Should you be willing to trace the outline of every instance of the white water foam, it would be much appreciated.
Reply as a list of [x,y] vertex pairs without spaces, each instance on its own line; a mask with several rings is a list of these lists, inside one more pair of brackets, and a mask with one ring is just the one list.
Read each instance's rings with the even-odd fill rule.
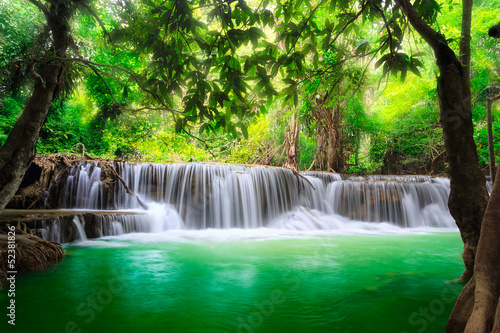
[[104,240],[143,242],[189,241],[193,240],[218,241],[263,240],[271,239],[304,238],[323,236],[346,235],[399,235],[426,234],[436,232],[457,232],[458,228],[454,227],[439,228],[431,227],[403,228],[387,222],[376,223],[372,222],[352,221],[342,216],[333,214],[326,214],[316,210],[311,210],[304,207],[299,207],[293,211],[282,215],[271,222],[267,227],[247,229],[234,228],[224,229],[217,229],[211,228],[194,230],[184,229],[171,229],[153,233],[133,233],[104,237]]

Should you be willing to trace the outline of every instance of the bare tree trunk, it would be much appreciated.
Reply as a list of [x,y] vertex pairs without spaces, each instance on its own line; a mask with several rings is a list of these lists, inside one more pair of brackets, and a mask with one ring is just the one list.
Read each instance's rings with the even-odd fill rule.
[[328,145],[328,137],[326,129],[324,127],[324,121],[318,120],[317,119],[318,125],[318,129],[319,133],[318,138],[318,154],[317,158],[318,162],[318,169],[322,171],[327,169],[327,160],[326,160]]
[[[474,267],[474,275],[464,288],[458,298],[452,313],[447,324],[446,332],[451,333],[465,332],[469,333],[478,332],[489,332],[496,333],[500,332],[500,304],[499,300],[500,294],[500,243],[498,239],[500,232],[500,168],[497,169],[496,178],[492,172],[491,176],[495,179],[490,198],[483,218]],[[488,116],[488,123],[492,122],[490,116],[492,99],[488,98],[487,102]],[[500,30],[497,26],[490,29],[489,35],[496,38],[500,37],[495,31]],[[490,132],[489,134],[489,146],[490,144]]]
[[464,288],[462,292],[459,296],[446,328],[446,332],[451,333],[465,332],[469,333],[478,332],[500,332],[500,309],[499,305],[500,289],[500,243],[498,239],[500,232],[500,168],[499,168],[488,205],[482,223],[482,227],[481,234],[477,250],[473,277]]
[[[35,145],[38,139],[40,131],[45,122],[53,101],[61,87],[63,66],[55,62],[40,65],[40,73],[35,73],[35,66],[32,67],[32,73],[36,80],[34,91],[23,112],[10,133],[5,143],[0,149],[0,214],[7,204],[17,191],[24,175],[35,155]],[[42,3],[36,2],[38,7],[43,11],[47,19],[47,23],[52,33],[53,46],[50,52],[54,53],[56,57],[65,57],[70,39],[68,21],[70,14],[70,8],[69,3],[62,1],[49,1],[50,8],[45,7]]]
[[[343,170],[344,164],[342,148],[342,141],[340,129],[341,125],[341,110],[340,105],[333,107],[326,107],[325,104],[328,94],[323,98],[315,99],[316,107],[316,112],[314,112],[314,117],[316,118],[318,126],[318,139],[319,159],[326,162],[326,171],[340,172]],[[326,152],[324,146],[326,145]]]
[[488,200],[484,176],[479,167],[476,147],[473,138],[473,128],[469,101],[464,101],[464,97],[461,93],[460,65],[457,61],[455,65],[450,64],[447,68],[441,70],[441,76],[438,80],[438,86],[441,108],[441,120],[443,127],[446,155],[449,165],[449,172],[451,183],[451,189],[449,201],[449,209],[460,230],[464,245],[463,257],[465,266],[465,270],[461,278],[468,281],[472,276],[476,251],[480,233],[482,217]]
[[336,108],[332,108],[332,112],[325,111],[325,117],[328,128],[328,142],[327,165],[327,170],[333,172],[342,172],[344,163],[342,156],[342,144],[340,132],[340,119],[341,121],[340,112],[340,108],[337,106]]
[[286,142],[285,149],[287,149],[287,155],[283,167],[295,170],[299,170],[298,155],[299,150],[300,128],[300,123],[294,112],[291,119],[290,129],[285,138]]
[[[443,129],[446,154],[449,166],[449,172],[451,187],[449,202],[449,209],[459,228],[464,244],[464,251],[462,255],[466,268],[460,279],[469,280],[473,274],[475,257],[481,228],[481,223],[488,200],[484,176],[480,170],[476,147],[473,137],[473,129],[468,68],[462,65],[441,34],[435,31],[420,18],[409,0],[395,0],[406,15],[410,23],[433,49],[435,54],[440,73],[437,84],[440,104],[440,116]],[[471,0],[464,0],[464,19],[462,33],[467,35],[470,21]],[[467,46],[470,36],[470,32],[461,43],[461,47],[464,52],[471,52]],[[470,55],[462,56],[462,60],[466,63],[470,60]]]

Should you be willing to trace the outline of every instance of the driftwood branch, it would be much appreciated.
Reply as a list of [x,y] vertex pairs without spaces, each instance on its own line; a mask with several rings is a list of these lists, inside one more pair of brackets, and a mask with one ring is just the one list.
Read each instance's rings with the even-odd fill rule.
[[148,205],[145,204],[128,186],[125,181],[118,173],[114,167],[110,167],[108,170],[112,173],[114,177],[120,181],[124,187],[127,193],[128,194],[133,196],[136,197],[136,198],[138,202],[144,209],[148,209]]
[[316,190],[312,183],[305,177],[299,173],[296,169],[288,167],[284,167],[285,169],[289,169],[298,179],[299,177],[303,179],[310,185],[313,190]]

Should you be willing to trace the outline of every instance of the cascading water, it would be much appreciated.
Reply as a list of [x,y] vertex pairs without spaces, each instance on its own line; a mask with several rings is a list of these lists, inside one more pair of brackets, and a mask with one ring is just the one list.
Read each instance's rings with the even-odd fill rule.
[[344,181],[334,182],[328,185],[326,197],[329,202],[328,213],[339,214],[353,220],[369,222],[389,222],[404,227],[439,226],[451,226],[452,221],[447,208],[447,200],[449,193],[449,187],[444,180],[420,182],[404,182],[398,177],[397,181],[380,180],[358,181]]
[[[113,213],[98,211],[92,213],[75,211],[73,212],[64,211],[67,215],[45,220],[35,220],[31,222],[30,228],[36,232],[44,239],[58,243],[67,243],[76,240],[85,241],[89,238],[96,238],[110,236],[116,236],[128,233],[133,233],[140,232],[147,233],[159,230],[154,227],[155,223],[167,223],[173,219],[167,214],[163,213],[164,220],[151,218],[154,213],[148,214]],[[182,229],[182,225],[179,224],[168,227]]]
[[75,216],[72,220],[78,231],[78,235],[80,239],[81,242],[87,241],[87,239],[85,231],[79,217],[77,216]]
[[[300,230],[337,229],[369,222],[404,228],[433,227],[455,227],[454,222],[448,211],[449,180],[445,178],[436,178],[425,176],[360,176],[352,177],[322,172],[303,172],[300,178],[287,169],[270,167],[253,167],[233,165],[194,163],[188,164],[145,164],[115,163],[115,169],[131,190],[149,205],[149,209],[141,219],[142,223],[125,223],[123,218],[111,220],[106,216],[97,228],[100,237],[132,232],[158,232],[174,229],[225,229],[234,228],[253,229],[262,227]],[[108,210],[137,210],[141,208],[135,196],[129,194],[120,182],[106,183],[101,180],[102,170],[97,162],[86,162],[72,169],[66,183],[62,202],[65,209]]]

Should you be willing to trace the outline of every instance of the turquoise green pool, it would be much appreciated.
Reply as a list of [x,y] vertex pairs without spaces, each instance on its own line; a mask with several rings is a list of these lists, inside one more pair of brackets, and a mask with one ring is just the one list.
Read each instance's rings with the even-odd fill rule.
[[103,332],[385,332],[442,332],[462,284],[446,283],[460,276],[463,268],[461,257],[462,244],[458,232],[447,232],[420,234],[370,235],[320,235],[276,237],[204,237],[202,232],[163,239],[122,238],[101,240],[82,246],[66,246],[67,256],[65,261],[51,270],[17,277],[16,285],[16,326],[7,325],[6,306],[9,299],[5,290],[0,293],[3,312],[0,332],[48,332],[52,333]]

